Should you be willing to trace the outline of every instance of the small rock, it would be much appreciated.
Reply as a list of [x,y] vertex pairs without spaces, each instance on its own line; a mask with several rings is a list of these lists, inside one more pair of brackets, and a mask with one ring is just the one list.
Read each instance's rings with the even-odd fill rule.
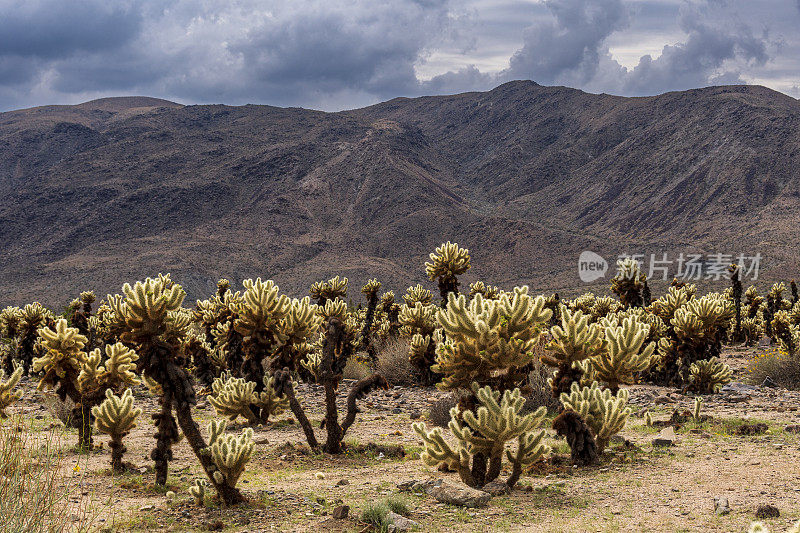
[[145,512],[148,511],[151,511],[155,509],[155,506],[153,505],[145,505],[141,507],[140,506],[139,511]]
[[761,384],[761,387],[777,388],[777,384],[774,382],[770,376],[767,376],[763,381]]
[[669,396],[665,395],[659,395],[652,401],[656,404],[662,404],[671,403],[674,401]]
[[673,426],[668,426],[661,430],[652,441],[653,446],[672,446],[676,439],[676,437]]
[[493,496],[498,496],[508,494],[511,490],[507,484],[503,482],[495,481],[485,485],[481,490],[490,494]]
[[756,518],[761,519],[778,518],[780,515],[778,508],[768,504],[759,505],[755,514]]
[[346,505],[342,505],[335,507],[332,514],[333,518],[338,519],[345,519],[348,517],[350,508]]
[[464,485],[457,485],[443,480],[440,485],[432,487],[426,492],[442,503],[473,508],[486,506],[492,497],[492,495],[484,491],[475,489]]
[[263,437],[257,440],[253,440],[256,445],[267,445],[269,444],[269,440],[265,437]]
[[334,485],[337,487],[348,485],[350,484],[349,480],[347,479],[341,479]]
[[716,497],[713,499],[714,503],[714,512],[720,516],[729,514],[731,510],[730,508],[728,499],[724,497]]
[[388,533],[402,533],[414,529],[419,528],[420,525],[416,522],[391,511],[387,514],[387,521],[390,523],[388,529]]

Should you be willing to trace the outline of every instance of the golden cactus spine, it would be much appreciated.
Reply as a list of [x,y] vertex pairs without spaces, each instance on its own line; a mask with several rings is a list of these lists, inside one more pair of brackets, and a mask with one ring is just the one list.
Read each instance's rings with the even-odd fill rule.
[[4,410],[17,401],[22,397],[22,392],[14,390],[22,376],[23,368],[19,365],[14,372],[6,379],[4,381],[5,373],[0,369],[0,418],[7,418],[7,412]]
[[425,262],[426,274],[430,280],[438,282],[441,298],[441,307],[446,307],[450,293],[458,294],[459,283],[457,277],[467,271],[470,267],[470,259],[469,250],[461,247],[456,243],[448,242],[436,248],[435,252],[430,254],[430,262]]
[[[425,464],[435,467],[443,465],[457,470],[463,482],[470,486],[479,488],[497,479],[500,473],[503,456],[512,464],[512,472],[506,482],[511,489],[516,484],[523,469],[539,460],[551,450],[542,441],[544,431],[534,431],[544,420],[547,410],[543,407],[524,416],[522,410],[525,400],[518,389],[501,393],[488,387],[478,388],[477,383],[472,389],[479,404],[475,412],[468,410],[461,411],[455,406],[451,411],[450,432],[457,441],[454,447],[444,438],[441,427],[428,431],[424,423],[414,423],[414,429],[423,440],[425,448],[421,458]],[[505,450],[505,443],[514,440],[518,442],[515,450]]]
[[111,465],[114,472],[119,473],[125,471],[122,459],[126,449],[123,443],[123,438],[129,434],[136,426],[135,421],[141,413],[141,409],[133,407],[134,399],[130,389],[126,389],[122,396],[116,396],[109,388],[106,392],[106,399],[100,405],[92,407],[92,413],[95,419],[95,424],[98,431],[109,435],[111,439],[109,446],[112,450]]

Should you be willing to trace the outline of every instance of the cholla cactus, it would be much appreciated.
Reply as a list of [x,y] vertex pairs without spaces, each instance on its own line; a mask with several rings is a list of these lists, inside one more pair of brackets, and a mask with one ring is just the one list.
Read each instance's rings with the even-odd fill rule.
[[703,401],[701,397],[696,397],[694,402],[693,409],[693,419],[696,420],[700,420],[700,414],[703,403]]
[[[281,414],[288,406],[288,399],[284,396],[277,395],[274,389],[274,378],[268,375],[264,375],[264,391],[256,392],[256,383],[247,381],[242,378],[234,378],[227,372],[222,377],[215,379],[212,388],[214,394],[208,397],[208,401],[215,409],[218,415],[226,417],[232,421],[241,416],[245,418],[249,424],[267,423],[268,417]],[[254,406],[259,414],[254,413]]]
[[444,390],[469,389],[474,381],[481,386],[490,385],[496,390],[503,391],[515,388],[526,379],[529,366],[534,358],[534,350],[550,317],[550,311],[544,308],[544,298],[540,296],[534,298],[528,295],[528,286],[514,288],[513,293],[504,293],[496,300],[486,300],[478,293],[468,304],[464,296],[451,294],[446,309],[437,311],[437,319],[447,339],[437,346],[437,362],[431,370],[445,375],[438,387]]
[[594,303],[588,311],[592,318],[593,323],[608,315],[622,310],[622,305],[611,297],[596,297]]
[[458,244],[449,241],[436,248],[435,252],[430,254],[431,261],[425,263],[427,277],[432,281],[438,281],[440,293],[442,299],[441,306],[446,307],[450,293],[458,294],[458,289],[459,283],[456,277],[467,271],[470,267],[470,259],[469,250],[459,247]]
[[39,389],[46,387],[53,387],[62,401],[69,397],[75,404],[74,420],[80,421],[79,432],[79,447],[91,447],[91,403],[85,400],[82,396],[78,382],[78,377],[89,359],[83,349],[88,339],[79,333],[78,328],[68,327],[66,319],[59,319],[55,325],[55,330],[45,327],[40,330],[42,348],[47,352],[41,357],[34,359],[32,367],[35,372],[44,372],[39,384]]
[[714,357],[708,360],[702,360],[692,364],[690,368],[689,388],[701,393],[716,393],[726,384],[732,380],[732,372],[728,364],[722,363],[718,358]]
[[96,395],[98,390],[100,395],[104,395],[106,389],[116,390],[123,386],[130,385],[136,385],[140,382],[135,373],[138,354],[120,342],[113,345],[105,345],[105,351],[106,358],[103,362],[102,351],[98,348],[89,353],[78,377],[78,386],[84,398]]
[[367,351],[368,355],[371,360],[376,361],[377,359],[374,344],[373,346],[371,331],[378,303],[378,292],[382,284],[375,279],[371,279],[362,287],[361,292],[367,297],[367,308],[358,344],[359,348]]
[[112,437],[109,446],[112,451],[111,465],[114,472],[118,473],[125,472],[122,460],[126,448],[121,440],[131,432],[136,426],[135,420],[141,413],[141,409],[133,407],[133,396],[130,389],[126,389],[121,397],[115,395],[109,388],[106,392],[106,400],[99,405],[92,408],[92,414],[95,419],[95,423],[97,430]]
[[[385,379],[378,374],[359,380],[351,388],[346,399],[347,411],[343,421],[340,425],[337,404],[337,393],[344,369],[353,352],[353,331],[338,316],[332,316],[328,319],[325,335],[319,349],[308,354],[301,364],[325,390],[325,417],[321,426],[327,430],[327,439],[321,449],[327,453],[340,454],[343,448],[342,441],[349,427],[355,422],[357,410],[356,401],[362,399],[373,390],[379,388],[387,389],[388,385]],[[292,411],[303,430],[310,446],[315,449],[319,446],[314,430],[300,403],[295,396],[292,372],[296,372],[298,368],[287,368],[275,372],[273,386],[277,394],[286,396]],[[334,302],[328,301],[326,307]]]
[[617,273],[612,280],[611,290],[617,294],[622,304],[626,307],[642,307],[644,302],[642,292],[646,282],[646,276],[641,270],[639,262],[630,257],[628,257],[617,261]]
[[632,384],[635,373],[645,370],[650,366],[655,346],[654,342],[645,345],[644,343],[649,333],[649,326],[639,322],[632,317],[624,318],[621,326],[611,324],[605,325],[604,330],[606,342],[606,349],[589,360],[595,371],[596,379],[605,382],[612,392],[616,393],[620,384]]
[[247,463],[250,459],[255,448],[255,444],[252,438],[253,430],[246,427],[238,437],[225,433],[227,421],[210,421],[208,428],[210,436],[207,451],[217,468],[213,473],[213,479],[218,486],[226,486],[230,489],[234,489]]
[[795,355],[800,347],[800,328],[793,319],[792,315],[785,310],[780,310],[775,312],[774,316],[771,322],[772,331],[780,343],[782,348],[791,356]]
[[208,482],[203,479],[195,478],[192,485],[188,489],[190,495],[195,498],[196,504],[202,507],[204,505],[206,490],[209,487]]
[[[292,299],[288,311],[283,319],[278,323],[278,329],[282,344],[277,352],[269,362],[269,367],[272,372],[285,368],[297,368],[299,363],[314,349],[311,344],[318,334],[324,319],[321,315],[319,307],[310,303],[310,297],[305,297],[301,299]],[[345,303],[339,300],[332,300],[327,303],[325,307],[337,306]],[[346,314],[346,304],[343,309]]]
[[430,369],[435,364],[436,344],[433,338],[433,334],[437,326],[436,317],[436,308],[431,305],[424,305],[420,302],[416,302],[413,306],[403,305],[397,319],[402,326],[399,331],[402,336],[412,338],[409,350],[409,361],[418,374],[423,384],[430,385],[436,382],[440,376]]
[[51,312],[46,309],[37,302],[25,306],[22,310],[21,318],[18,325],[18,338],[17,355],[24,368],[24,375],[28,374],[34,359],[37,354],[37,347],[38,333],[41,328],[52,323],[54,318]]
[[749,347],[754,346],[763,335],[764,333],[761,321],[757,318],[743,318],[741,326],[745,345]]
[[622,430],[630,414],[630,410],[627,406],[629,395],[627,390],[620,390],[614,396],[609,389],[601,390],[596,382],[590,387],[580,387],[577,383],[573,383],[570,394],[562,393],[560,400],[565,409],[570,409],[580,415],[591,428],[596,438],[598,452],[602,453],[613,435]]
[[338,299],[345,299],[347,292],[348,282],[348,278],[341,278],[337,275],[326,282],[317,282],[313,284],[310,290],[310,296],[315,300],[317,305],[324,306],[327,301]]
[[572,383],[581,380],[581,369],[574,364],[603,353],[605,349],[605,342],[602,336],[602,328],[597,324],[593,324],[589,322],[590,317],[579,310],[573,312],[566,307],[562,307],[561,314],[561,326],[557,325],[550,328],[551,340],[546,347],[549,352],[541,357],[541,361],[548,366],[556,367],[557,371],[551,382],[553,396],[557,398],[563,392],[569,389]]
[[722,342],[727,337],[727,327],[735,312],[732,301],[719,294],[711,293],[699,298],[689,299],[673,311],[670,322],[671,328],[667,335],[659,341],[659,362],[650,373],[650,378],[659,383],[687,385],[689,377],[689,368],[693,362],[718,356],[721,350]]
[[474,297],[476,293],[477,294],[481,294],[485,298],[489,299],[493,299],[497,298],[501,291],[500,292],[499,288],[494,286],[485,284],[483,281],[476,281],[470,285],[470,297]]
[[19,382],[23,372],[23,368],[19,365],[16,370],[12,373],[8,379],[4,381],[5,373],[0,369],[0,418],[8,418],[5,409],[22,397],[22,392],[13,390]]
[[[469,410],[460,411],[457,407],[452,408],[449,429],[457,441],[455,448],[445,440],[440,427],[428,432],[424,423],[414,423],[414,429],[424,442],[425,450],[420,457],[429,466],[446,465],[457,470],[461,478],[467,485],[480,488],[499,477],[504,451],[507,460],[512,464],[512,473],[506,483],[511,489],[516,484],[523,468],[536,462],[549,452],[550,448],[542,443],[544,431],[533,432],[542,424],[547,410],[543,407],[526,415],[521,414],[525,401],[519,389],[507,390],[502,394],[487,387],[480,388],[474,383],[473,390],[480,405],[474,413]],[[505,443],[517,439],[516,451],[505,450]]]
[[[168,471],[168,462],[172,457],[171,445],[178,440],[177,424],[171,413],[174,406],[177,414],[177,419],[189,444],[226,505],[237,503],[244,499],[235,487],[216,482],[214,478],[218,468],[205,452],[207,447],[191,412],[191,406],[196,403],[195,391],[188,373],[178,359],[183,351],[181,344],[186,340],[186,331],[190,323],[185,312],[179,310],[186,293],[166,275],[161,275],[156,279],[149,278],[132,286],[126,283],[123,288],[124,296],[108,297],[108,301],[119,323],[121,341],[133,344],[140,358],[138,366],[144,377],[156,381],[161,389],[160,403],[161,412],[152,415],[158,428],[156,447],[150,456],[156,461],[156,484],[165,484]],[[257,322],[261,292],[249,297],[245,325],[253,324],[252,333],[261,332]]]
[[417,285],[408,287],[403,297],[405,304],[410,307],[414,307],[418,302],[424,306],[430,305],[433,299],[433,295],[430,290],[426,289],[418,284]]
[[759,295],[756,287],[751,285],[745,292],[745,304],[747,307],[747,311],[746,316],[749,318],[754,318],[758,312],[760,307],[764,302],[764,298]]

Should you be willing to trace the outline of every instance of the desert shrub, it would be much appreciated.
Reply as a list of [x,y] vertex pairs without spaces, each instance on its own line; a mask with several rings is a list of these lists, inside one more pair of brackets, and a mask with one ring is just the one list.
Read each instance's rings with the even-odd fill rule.
[[61,452],[61,435],[54,430],[32,433],[26,426],[24,417],[13,417],[0,426],[0,518],[0,532],[19,532],[92,531],[97,512],[92,508],[90,496],[82,493],[80,476],[65,476],[59,472],[65,460]]
[[408,357],[410,345],[408,339],[404,338],[388,338],[381,346],[377,354],[376,372],[384,376],[388,382],[394,385],[411,384],[414,382],[414,370]]
[[434,402],[431,406],[428,413],[428,420],[437,427],[445,428],[448,426],[451,416],[449,411],[459,403],[459,399],[457,398],[455,393],[451,393],[451,394]]
[[549,381],[554,376],[554,370],[541,362],[540,358],[545,352],[544,347],[546,343],[540,342],[537,346],[534,351],[535,356],[533,361],[532,368],[528,376],[528,389],[526,395],[526,401],[524,407],[524,412],[534,411],[540,407],[545,407],[550,413],[558,411],[561,406],[559,399],[554,397],[551,392]]
[[800,359],[791,356],[786,352],[778,348],[774,348],[757,355],[749,364],[747,370],[747,376],[748,380],[755,384],[760,384],[768,377],[779,386],[792,390],[800,390]]
[[362,512],[361,517],[362,521],[373,526],[375,530],[381,533],[386,533],[391,524],[388,518],[388,516],[390,509],[383,501],[378,503],[368,503]]

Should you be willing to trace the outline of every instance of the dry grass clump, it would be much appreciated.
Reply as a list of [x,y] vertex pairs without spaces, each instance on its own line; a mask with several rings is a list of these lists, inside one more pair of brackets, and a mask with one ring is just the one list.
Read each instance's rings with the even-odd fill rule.
[[399,338],[395,339],[389,339],[377,346],[377,361],[372,369],[368,362],[355,360],[361,358],[351,358],[344,370],[344,378],[358,380],[369,376],[376,372],[384,376],[390,385],[410,385],[414,383],[413,369],[409,360],[409,343],[407,339]]
[[92,530],[96,512],[91,507],[89,497],[83,495],[80,484],[82,473],[77,465],[73,471],[73,475],[66,477],[60,473],[65,461],[61,451],[61,436],[54,430],[37,431],[33,428],[26,427],[24,417],[16,416],[0,426],[0,518],[0,532],[37,532],[70,531],[79,532]]
[[748,380],[755,384],[761,384],[768,376],[776,385],[792,390],[800,390],[800,358],[790,355],[782,349],[774,348],[763,353],[759,354],[752,360],[747,369]]
[[552,396],[551,388],[547,381],[554,376],[554,370],[541,362],[540,358],[545,352],[545,347],[548,339],[543,338],[536,346],[534,351],[533,368],[529,374],[528,385],[530,391],[526,396],[526,402],[524,408],[526,412],[535,410],[542,406],[546,407],[548,411],[552,413],[560,411],[561,405],[558,399]]

